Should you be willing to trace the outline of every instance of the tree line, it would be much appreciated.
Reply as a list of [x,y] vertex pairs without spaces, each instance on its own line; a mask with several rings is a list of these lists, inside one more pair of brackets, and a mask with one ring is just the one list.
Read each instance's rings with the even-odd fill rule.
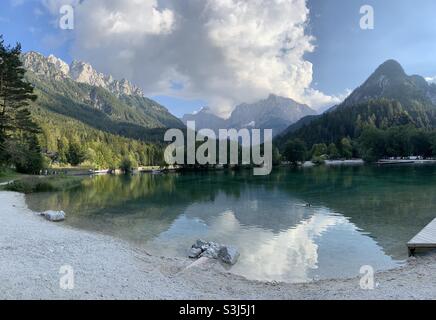
[[418,156],[426,159],[436,157],[436,129],[418,128],[409,124],[410,125],[397,126],[386,128],[378,128],[374,126],[368,125],[361,128],[361,134],[354,139],[347,137],[341,139],[337,142],[328,145],[324,143],[314,144],[310,149],[304,140],[299,138],[294,138],[287,142],[281,154],[285,160],[295,163],[311,160],[317,164],[325,160],[333,160],[357,158],[361,158],[367,162],[375,162],[384,158],[403,158],[413,156]]
[[299,138],[295,138],[287,142],[281,154],[284,160],[288,161],[295,164],[299,162],[312,161],[319,164],[326,160],[350,159],[357,154],[356,153],[355,145],[351,139],[347,138],[343,138],[336,143],[327,144],[323,143],[314,144],[309,149],[305,141]]

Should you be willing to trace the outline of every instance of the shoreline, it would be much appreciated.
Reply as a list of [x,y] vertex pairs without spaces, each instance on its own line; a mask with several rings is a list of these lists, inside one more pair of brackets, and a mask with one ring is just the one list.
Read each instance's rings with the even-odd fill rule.
[[[375,282],[379,284],[374,290],[364,290],[359,287],[360,278],[323,280],[308,283],[296,284],[253,281],[230,273],[217,261],[208,260],[203,263],[194,263],[190,259],[152,256],[143,250],[135,248],[126,242],[112,237],[71,228],[60,223],[56,224],[46,221],[27,208],[23,194],[0,191],[0,221],[2,228],[0,235],[0,299],[148,299],[202,299],[211,300],[224,299],[228,300],[243,299],[254,300],[265,299],[269,300],[352,299],[436,299],[436,251],[409,259],[405,265],[397,269],[376,273]],[[62,276],[59,272],[61,267],[68,265],[74,269],[74,290],[62,290],[59,285]]]

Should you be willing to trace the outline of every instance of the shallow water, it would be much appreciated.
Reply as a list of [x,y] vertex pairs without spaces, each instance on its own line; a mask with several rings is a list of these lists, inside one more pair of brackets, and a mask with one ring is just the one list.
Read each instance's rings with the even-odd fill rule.
[[200,238],[236,246],[241,250],[241,259],[230,271],[250,279],[295,282],[305,282],[318,279],[357,276],[362,265],[369,265],[378,270],[393,268],[403,263],[407,256],[406,243],[429,222],[436,216],[436,166],[418,166],[378,167],[360,166],[362,167],[314,168],[300,170],[280,169],[265,177],[253,177],[251,171],[173,174],[163,175],[111,176],[98,176],[84,180],[81,187],[63,192],[28,195],[26,199],[30,208],[39,211],[51,209],[64,210],[69,218],[65,222],[73,227],[100,232],[122,238],[147,249],[150,253],[166,256],[186,256],[187,251],[195,240]]

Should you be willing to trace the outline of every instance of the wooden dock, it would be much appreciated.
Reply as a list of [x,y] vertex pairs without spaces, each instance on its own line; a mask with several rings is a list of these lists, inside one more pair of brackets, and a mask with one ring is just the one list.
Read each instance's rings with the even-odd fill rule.
[[436,248],[436,219],[435,219],[428,225],[411,240],[407,244],[409,252],[409,256],[412,256],[415,252],[416,249],[427,249]]

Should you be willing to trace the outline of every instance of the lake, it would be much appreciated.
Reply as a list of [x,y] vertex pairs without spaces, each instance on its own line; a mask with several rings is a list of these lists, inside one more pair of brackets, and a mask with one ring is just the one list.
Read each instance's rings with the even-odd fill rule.
[[80,187],[65,192],[33,194],[26,197],[27,204],[33,211],[64,210],[67,214],[66,224],[73,227],[119,237],[156,255],[186,257],[190,247],[197,238],[237,246],[241,253],[240,261],[228,271],[250,279],[293,282],[305,282],[320,279],[357,276],[362,265],[369,265],[380,271],[402,265],[407,257],[406,243],[436,216],[436,166],[407,166],[385,167],[357,166],[352,167],[293,169],[277,169],[269,176],[253,176],[251,170],[155,175],[146,174],[131,176],[97,176],[85,179]]

